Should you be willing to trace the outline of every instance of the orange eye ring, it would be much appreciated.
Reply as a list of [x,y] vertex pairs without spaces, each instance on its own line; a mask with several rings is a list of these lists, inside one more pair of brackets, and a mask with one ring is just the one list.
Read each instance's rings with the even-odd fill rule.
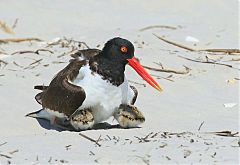
[[126,46],[122,46],[120,49],[122,53],[126,53],[128,50]]

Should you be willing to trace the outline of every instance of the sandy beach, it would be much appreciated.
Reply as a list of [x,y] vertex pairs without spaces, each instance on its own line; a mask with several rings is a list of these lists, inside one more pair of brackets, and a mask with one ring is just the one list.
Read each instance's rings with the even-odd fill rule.
[[[238,1],[210,0],[212,1],[202,0],[180,2],[176,0],[167,1],[147,0],[100,1],[94,0],[85,1],[47,0],[32,1],[28,0],[10,0],[6,2],[0,1],[0,21],[9,27],[10,32],[0,26],[0,109],[1,114],[0,125],[0,164],[60,164],[64,163],[73,164],[239,164],[239,148],[240,144],[239,129],[239,52]],[[145,123],[138,128],[126,129],[116,128],[107,127],[118,123],[112,118],[94,129],[80,132],[68,131],[62,131],[52,126],[46,121],[25,117],[27,113],[39,110],[41,106],[33,99],[38,92],[33,89],[34,85],[49,84],[55,74],[67,65],[73,53],[80,49],[89,47],[101,49],[106,41],[117,36],[123,37],[131,41],[135,47],[135,55],[139,58],[142,65],[160,70],[147,69],[162,87],[164,92],[159,92],[151,87],[134,72],[128,65],[125,72],[129,82],[137,88],[139,93],[136,105],[143,113],[146,119]],[[4,42],[14,38],[34,38],[41,39],[22,42]],[[205,51],[209,49],[224,49],[224,52],[215,52]],[[237,53],[225,52],[233,49],[238,49]],[[92,141],[83,136],[91,137]],[[186,47],[181,49],[180,45]]]

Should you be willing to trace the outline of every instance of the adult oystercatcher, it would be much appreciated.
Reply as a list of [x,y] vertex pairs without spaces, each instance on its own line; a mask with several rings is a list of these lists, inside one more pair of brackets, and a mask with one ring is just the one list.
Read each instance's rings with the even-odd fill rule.
[[132,43],[125,39],[117,37],[109,40],[101,51],[97,49],[89,49],[80,51],[80,55],[84,58],[83,60],[78,58],[71,60],[67,66],[57,74],[48,86],[35,86],[35,89],[39,89],[43,91],[37,94],[35,98],[44,108],[39,111],[31,113],[25,116],[48,119],[53,125],[57,119],[63,122],[68,121],[77,130],[83,130],[91,128],[95,124],[105,120],[113,115],[122,127],[135,127],[145,121],[145,119],[141,112],[133,105],[135,103],[138,93],[135,87],[129,85],[124,73],[126,64],[128,64],[146,81],[155,88],[160,91],[161,89],[157,83],[145,70],[134,56],[134,47]]

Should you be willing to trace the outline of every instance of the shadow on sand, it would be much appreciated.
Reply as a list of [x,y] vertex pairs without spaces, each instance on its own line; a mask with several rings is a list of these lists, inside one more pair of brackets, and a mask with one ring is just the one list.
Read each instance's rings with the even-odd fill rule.
[[[49,121],[45,119],[37,118],[35,118],[38,122],[41,127],[48,130],[55,130],[60,132],[65,131],[82,132],[80,131],[76,131],[73,127],[69,125],[69,126],[52,125],[51,125]],[[94,127],[90,129],[93,130],[98,130],[115,129],[125,129],[127,128],[122,128],[119,124],[113,125],[110,124],[106,122],[102,123],[99,123],[93,126]],[[139,127],[133,127],[136,128],[141,128]],[[128,129],[132,129],[134,128],[130,128]],[[84,131],[86,131],[85,129]]]

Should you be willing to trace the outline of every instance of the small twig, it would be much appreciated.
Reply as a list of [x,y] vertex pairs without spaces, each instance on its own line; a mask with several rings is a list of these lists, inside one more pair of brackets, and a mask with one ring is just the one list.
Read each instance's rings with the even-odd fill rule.
[[90,155],[95,155],[92,151],[88,151],[90,152]]
[[[32,69],[38,66],[39,64],[40,66],[40,62],[44,59],[38,59],[40,60],[36,60],[30,64],[26,67],[25,66],[24,70],[27,69]],[[38,64],[36,65],[33,64]]]
[[7,53],[2,51],[0,51],[0,54],[4,54],[7,55]]
[[65,146],[66,150],[70,150],[68,149],[73,145],[69,145]]
[[41,59],[37,60],[33,62],[30,64],[28,65],[31,66],[37,63],[39,63],[44,59]]
[[39,41],[37,42],[42,41],[44,41],[38,38],[11,38],[9,39],[0,39],[0,43],[4,43],[15,42],[19,42],[34,41]]
[[158,79],[163,79],[173,82],[175,81],[171,79],[170,80],[168,75],[168,77],[163,77],[158,75],[150,74],[152,76],[156,77]]
[[65,63],[67,62],[61,61],[52,61],[53,64],[58,64]]
[[19,64],[14,61],[13,60],[13,64],[21,68],[25,67],[20,65]]
[[220,131],[218,132],[208,132],[206,133],[214,134],[218,136],[232,137],[239,137],[238,133],[239,135],[239,132],[236,132],[234,133],[230,131]]
[[2,146],[8,143],[6,142],[2,143],[1,142],[0,146]]
[[8,153],[11,154],[11,155],[17,152],[19,152],[19,150],[17,149]]
[[101,139],[101,134],[98,139],[96,140],[97,144]]
[[0,156],[11,159],[12,157],[8,155],[4,154],[1,154],[0,152]]
[[201,128],[204,123],[204,120],[200,125],[198,129],[199,132]]
[[196,60],[181,56],[177,56],[179,57],[190,61],[196,62],[203,63],[213,64],[226,66],[232,68],[236,69],[238,68],[234,68],[232,65],[215,62],[209,61],[208,60],[206,61]]
[[170,44],[181,48],[189,51],[195,51],[202,52],[200,51],[209,52],[213,53],[211,52],[220,53],[231,54],[235,55],[233,54],[238,54],[240,53],[240,49],[196,49],[183,45],[167,39],[163,37],[161,37],[153,33],[153,35],[157,37],[159,39],[165,42]]
[[50,157],[48,161],[49,164],[52,160],[52,157]]
[[222,61],[223,62],[231,62],[240,61],[240,58],[236,58],[238,59],[234,59]]
[[54,52],[50,50],[46,49],[38,49],[35,51],[30,50],[22,51],[17,51],[11,54],[12,55],[17,54],[21,54],[30,53],[39,54],[40,51],[46,51],[52,53],[50,54],[54,54]]
[[0,66],[1,68],[1,64],[2,62],[4,64],[3,68],[4,67],[9,64],[7,63],[9,62],[4,61],[0,59]]
[[19,19],[17,18],[16,18],[12,26],[12,29],[16,28],[17,24]]
[[168,40],[153,33],[153,35],[157,37],[159,39],[163,41],[178,47],[191,51],[197,51],[195,49],[182,45],[172,41]]
[[224,53],[228,54],[232,54],[236,53],[236,54],[240,53],[240,49],[201,49],[203,50],[198,50],[200,51],[215,52]]
[[167,69],[155,68],[143,65],[142,65],[144,68],[155,71],[164,72],[170,73],[181,74],[188,74],[190,72],[190,68],[187,67],[185,66],[184,65],[185,71],[177,71],[169,69]]
[[163,28],[167,29],[176,30],[177,28],[172,26],[162,25],[151,25],[153,26],[148,26],[141,29],[138,31],[142,31],[140,32],[147,30],[155,28]]
[[79,133],[79,135],[93,142],[99,146],[100,147],[102,146],[95,140],[81,133]]
[[128,80],[128,82],[135,84],[140,85],[144,87],[146,87],[146,84],[140,83],[134,81]]
[[111,139],[109,135],[105,135],[107,136],[110,141]]

